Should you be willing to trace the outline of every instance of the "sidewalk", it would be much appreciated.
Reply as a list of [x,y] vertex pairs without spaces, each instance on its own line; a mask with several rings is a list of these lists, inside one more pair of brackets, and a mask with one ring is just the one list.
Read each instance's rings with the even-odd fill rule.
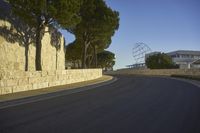
[[0,102],[3,102],[13,100],[25,98],[39,95],[52,93],[62,91],[75,89],[77,88],[84,87],[97,84],[108,81],[113,79],[113,77],[111,76],[103,75],[102,77],[94,80],[87,81],[76,83],[70,84],[59,86],[51,87],[35,90],[21,92],[9,94],[4,95],[0,95]]

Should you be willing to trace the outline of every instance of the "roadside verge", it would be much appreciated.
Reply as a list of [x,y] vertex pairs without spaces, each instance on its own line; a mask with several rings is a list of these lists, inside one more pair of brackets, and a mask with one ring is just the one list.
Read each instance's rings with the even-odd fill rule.
[[189,83],[194,85],[200,88],[200,81],[199,80],[189,79],[190,78],[177,77],[171,76],[173,77],[169,77],[169,78],[181,81]]

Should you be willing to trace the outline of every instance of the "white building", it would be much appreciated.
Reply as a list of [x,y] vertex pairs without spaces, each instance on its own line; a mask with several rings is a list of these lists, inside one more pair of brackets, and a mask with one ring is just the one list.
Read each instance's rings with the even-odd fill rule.
[[175,64],[179,65],[179,68],[182,69],[198,68],[200,68],[200,61],[197,60],[200,60],[200,51],[196,51],[182,50],[177,50],[179,51],[175,51],[167,53],[167,55],[171,56],[172,59]]

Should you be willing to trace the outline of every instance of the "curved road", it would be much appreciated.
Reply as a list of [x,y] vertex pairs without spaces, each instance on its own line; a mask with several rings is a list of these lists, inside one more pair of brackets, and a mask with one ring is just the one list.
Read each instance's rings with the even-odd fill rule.
[[158,77],[150,77],[118,76],[118,80],[111,84],[80,92],[54,98],[6,108],[0,110],[0,133],[200,133],[200,88],[188,83],[176,80]]

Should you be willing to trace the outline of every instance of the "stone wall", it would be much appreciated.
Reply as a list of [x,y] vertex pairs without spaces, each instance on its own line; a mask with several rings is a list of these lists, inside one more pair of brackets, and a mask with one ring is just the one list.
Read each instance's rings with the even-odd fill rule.
[[72,70],[65,70],[65,61],[64,38],[59,32],[52,28],[45,28],[43,37],[41,41],[42,45],[41,50],[41,59],[42,71],[35,71],[35,55],[36,51],[35,44],[35,31],[27,25],[22,22],[19,18],[11,14],[10,7],[8,3],[4,1],[0,1],[0,8],[2,9],[0,15],[0,95],[18,92],[23,91],[32,90],[54,86],[68,84],[90,80],[98,78],[102,76],[102,69],[94,69]]
[[55,86],[68,84],[80,82],[94,79],[98,78],[102,76],[102,70],[100,69],[75,69],[73,70],[57,70],[51,71],[53,70],[45,71],[30,72],[18,71],[10,71],[12,72],[5,71],[0,73],[0,95],[18,92],[32,90]]
[[173,74],[178,75],[200,75],[200,69],[121,69],[119,70],[106,73],[109,74],[126,74],[141,75],[149,75],[166,76],[175,75]]
[[[0,38],[0,70],[7,71],[25,70],[26,58],[27,55],[28,57],[28,71],[35,71],[35,48],[34,43],[30,43],[29,46],[28,50],[28,54],[26,54],[24,43],[23,45],[18,39],[14,38],[18,35],[16,31],[8,21],[0,19],[0,33],[1,31]],[[48,27],[44,30],[46,31],[42,39],[41,59],[42,69],[43,70],[64,70],[65,68],[65,60],[64,41],[64,37],[61,36],[60,39],[59,49],[55,49],[57,48],[51,44],[51,37],[48,31]],[[18,37],[19,38],[23,36],[23,34]]]

